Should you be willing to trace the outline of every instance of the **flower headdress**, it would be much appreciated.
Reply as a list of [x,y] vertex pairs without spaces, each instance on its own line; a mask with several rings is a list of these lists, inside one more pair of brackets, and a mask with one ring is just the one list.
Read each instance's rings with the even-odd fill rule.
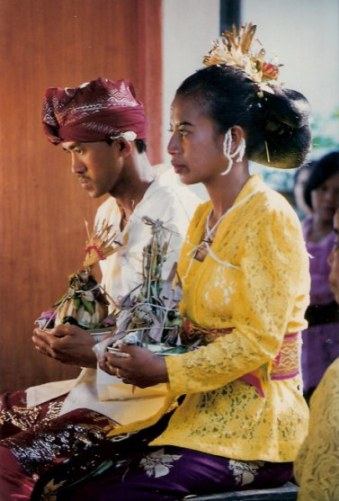
[[256,31],[256,25],[249,23],[244,26],[241,26],[238,33],[234,24],[231,32],[225,32],[221,35],[220,39],[213,42],[213,46],[209,53],[204,57],[203,62],[206,66],[219,65],[224,65],[235,66],[244,70],[253,81],[257,83],[260,90],[264,90],[272,93],[273,91],[270,87],[264,84],[278,80],[280,64],[275,64],[265,61],[266,52],[259,41],[255,40],[260,46],[256,53],[252,49],[252,44],[254,35]]

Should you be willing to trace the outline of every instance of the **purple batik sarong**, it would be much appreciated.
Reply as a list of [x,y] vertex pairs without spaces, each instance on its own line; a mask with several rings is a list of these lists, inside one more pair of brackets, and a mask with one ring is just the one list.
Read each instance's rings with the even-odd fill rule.
[[243,461],[221,457],[175,446],[152,447],[147,444],[166,427],[169,416],[165,416],[159,423],[141,432],[116,436],[78,457],[73,458],[67,463],[56,467],[37,482],[31,501],[43,500],[58,501],[94,499],[98,501],[136,501],[179,500],[190,494],[207,494],[225,491],[275,487],[283,484],[292,478],[292,463],[271,463],[263,461]]

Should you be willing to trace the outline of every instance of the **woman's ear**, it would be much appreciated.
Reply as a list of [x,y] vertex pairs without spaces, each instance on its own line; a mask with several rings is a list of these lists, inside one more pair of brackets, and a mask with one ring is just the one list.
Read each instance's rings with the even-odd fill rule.
[[241,127],[236,125],[231,128],[232,142],[231,150],[231,154],[233,154],[239,147],[243,139],[244,140],[245,140],[245,136],[244,129]]
[[[224,176],[230,172],[234,164],[243,162],[246,150],[246,143],[244,135],[244,130],[239,126],[235,126],[227,130],[228,131],[224,134],[223,143],[223,155],[227,160],[226,165],[226,169],[220,174]],[[247,166],[247,163],[243,164],[243,165]]]

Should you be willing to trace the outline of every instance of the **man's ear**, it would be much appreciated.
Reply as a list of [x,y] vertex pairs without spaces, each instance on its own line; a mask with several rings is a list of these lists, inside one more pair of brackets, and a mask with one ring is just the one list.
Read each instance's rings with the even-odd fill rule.
[[126,154],[130,154],[132,150],[132,143],[124,138],[122,137],[115,141],[117,145],[119,152],[126,155]]

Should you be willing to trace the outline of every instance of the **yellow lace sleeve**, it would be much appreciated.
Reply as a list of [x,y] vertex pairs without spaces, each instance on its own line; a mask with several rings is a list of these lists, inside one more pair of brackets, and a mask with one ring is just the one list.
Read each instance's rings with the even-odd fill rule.
[[295,476],[300,486],[298,501],[334,501],[339,500],[339,357],[327,370],[311,400],[311,407],[309,433],[301,448],[295,463]]

